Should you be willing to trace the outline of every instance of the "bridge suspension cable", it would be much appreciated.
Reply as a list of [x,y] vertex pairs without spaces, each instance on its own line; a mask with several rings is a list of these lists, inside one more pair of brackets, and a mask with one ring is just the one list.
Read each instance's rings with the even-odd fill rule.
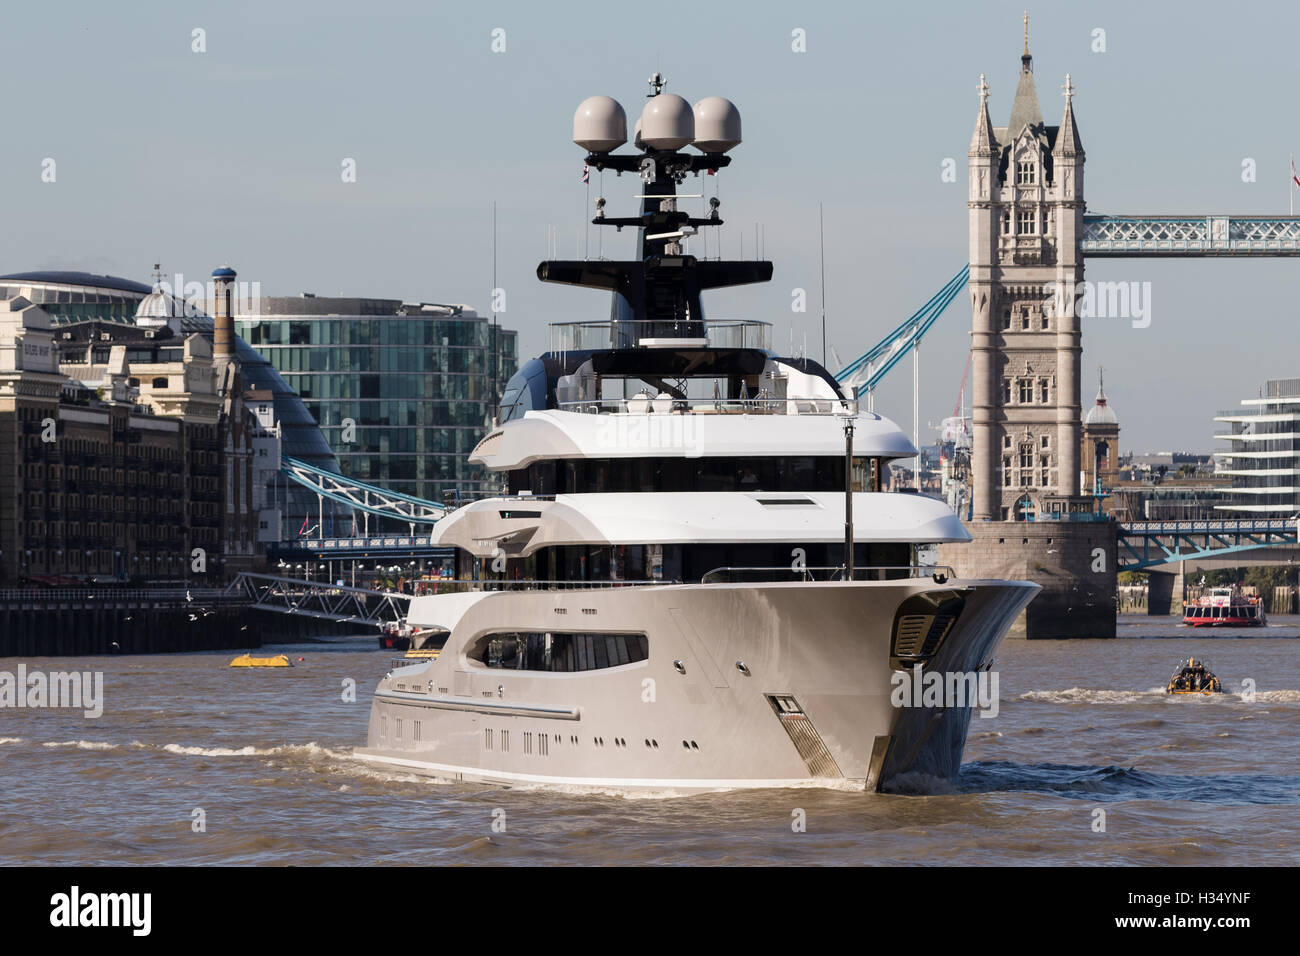
[[445,515],[447,509],[443,505],[432,501],[391,491],[380,486],[364,483],[318,467],[298,459],[286,457],[282,461],[281,471],[290,479],[320,496],[349,506],[358,511],[417,524],[433,524]]
[[858,391],[865,389],[870,394],[883,378],[907,355],[908,351],[916,348],[924,336],[967,284],[970,268],[967,264],[915,313],[896,327],[877,344],[835,374],[835,378],[842,385]]

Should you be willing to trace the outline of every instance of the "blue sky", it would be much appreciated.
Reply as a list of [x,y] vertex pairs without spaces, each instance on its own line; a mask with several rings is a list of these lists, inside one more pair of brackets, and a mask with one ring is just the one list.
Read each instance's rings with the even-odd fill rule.
[[[753,256],[754,225],[761,222],[774,282],[712,295],[709,314],[771,320],[777,344],[820,352],[817,208],[825,203],[828,339],[845,361],[858,354],[923,302],[967,261],[966,152],[976,114],[978,75],[987,74],[994,125],[1006,124],[1019,65],[1023,2],[870,5],[858,3],[661,3],[651,18],[646,4],[326,2],[308,3],[49,3],[11,7],[0,42],[0,83],[10,108],[0,170],[4,217],[0,269],[79,268],[148,280],[154,262],[197,279],[225,261],[269,294],[377,295],[487,307],[491,285],[491,203],[498,203],[498,282],[508,293],[503,324],[519,329],[524,354],[545,349],[548,321],[604,317],[608,303],[598,293],[540,284],[533,274],[554,225],[561,257],[570,257],[590,215],[578,148],[570,142],[572,110],[588,94],[611,94],[635,117],[656,67],[687,100],[722,94],[742,110],[745,141],[718,180],[727,254]],[[1064,73],[1073,75],[1077,119],[1087,156],[1086,200],[1097,212],[1286,213],[1289,153],[1300,148],[1294,113],[1300,10],[1295,4],[1127,3],[1038,4],[1031,8],[1031,48],[1045,120],[1058,122]],[[1098,319],[1084,329],[1084,399],[1089,405],[1101,363],[1126,450],[1213,449],[1213,413],[1255,393],[1265,378],[1297,375],[1295,261],[1156,262],[1095,260],[1087,278],[1152,282],[1152,326]],[[956,403],[971,319],[960,298],[922,347],[922,420],[938,422]],[[911,381],[906,365],[878,393],[876,409],[910,423]],[[605,175],[610,213],[631,212],[636,183]],[[604,254],[629,255],[631,237],[605,238]],[[791,313],[792,289],[808,290],[808,313]],[[940,181],[946,157],[958,161],[957,183]],[[806,30],[807,52],[791,52],[791,30]],[[1244,158],[1257,161],[1257,182],[1241,182]],[[357,182],[341,182],[343,159],[356,160]],[[191,52],[193,29],[205,30],[207,53]],[[40,181],[46,157],[56,160],[56,182]],[[491,52],[493,29],[505,30],[506,52]],[[1096,28],[1106,30],[1106,52],[1092,51]]]

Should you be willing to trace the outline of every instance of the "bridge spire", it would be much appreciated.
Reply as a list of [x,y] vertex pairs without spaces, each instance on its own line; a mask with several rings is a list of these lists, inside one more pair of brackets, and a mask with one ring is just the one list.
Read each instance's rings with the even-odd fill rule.
[[1076,89],[1072,83],[1070,74],[1066,73],[1065,83],[1061,88],[1066,101],[1064,112],[1053,149],[1053,155],[1058,156],[1081,156],[1083,152],[1081,140],[1075,120],[1072,108],[1072,99],[1075,94]]
[[989,93],[989,87],[984,74],[980,74],[980,82],[977,88],[980,96],[980,106],[968,156],[973,157],[986,157],[994,155],[997,148],[996,139],[989,115],[987,105]]
[[1043,127],[1043,120],[1034,82],[1032,60],[1028,48],[1028,16],[1026,12],[1025,17],[1025,45],[1020,74],[1009,123],[1006,130],[1007,142],[1013,143],[1025,127]]

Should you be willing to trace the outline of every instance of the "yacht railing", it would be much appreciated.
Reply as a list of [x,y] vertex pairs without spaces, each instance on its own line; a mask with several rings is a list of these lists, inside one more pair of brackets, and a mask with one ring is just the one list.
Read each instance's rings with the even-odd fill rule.
[[755,398],[680,398],[664,394],[657,396],[641,395],[625,398],[574,401],[556,403],[560,410],[594,414],[620,414],[635,415],[648,414],[785,415],[810,415],[839,416],[852,415],[856,410],[855,403],[831,398],[810,398],[804,397],[774,398],[761,391]]
[[436,593],[447,593],[470,591],[543,590],[584,590],[665,585],[681,585],[684,581],[667,579],[633,580],[561,580],[521,579],[449,579],[445,578],[427,582],[431,587],[425,589],[424,594]]
[[[701,584],[734,583],[798,582],[846,581],[846,570],[844,566],[832,567],[805,567],[795,568],[787,565],[776,567],[722,567],[711,570],[702,576]],[[941,583],[956,576],[952,567],[940,565],[907,565],[903,566],[876,566],[854,567],[853,577],[854,581],[891,580],[932,577]]]
[[697,342],[702,346],[712,348],[769,349],[771,339],[771,323],[741,318],[698,321],[628,320],[597,320],[550,324],[550,347],[552,352],[596,350],[619,347],[634,347],[646,342],[678,341]]
[[[460,579],[444,578],[425,582],[428,586],[420,591],[421,595],[475,591],[582,590],[681,585],[689,582],[679,579],[577,580],[511,579]],[[845,567],[809,567],[797,568],[782,567],[722,567],[713,569],[702,576],[701,584],[793,581],[845,581]],[[853,580],[891,580],[932,577],[946,580],[956,576],[950,565],[891,565],[855,567]]]

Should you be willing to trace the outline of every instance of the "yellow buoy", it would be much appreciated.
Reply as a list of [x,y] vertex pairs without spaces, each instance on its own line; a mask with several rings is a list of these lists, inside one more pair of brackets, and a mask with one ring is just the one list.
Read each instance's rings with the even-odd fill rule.
[[282,654],[269,657],[254,657],[246,653],[234,659],[230,662],[230,667],[292,667],[291,663],[287,656]]

